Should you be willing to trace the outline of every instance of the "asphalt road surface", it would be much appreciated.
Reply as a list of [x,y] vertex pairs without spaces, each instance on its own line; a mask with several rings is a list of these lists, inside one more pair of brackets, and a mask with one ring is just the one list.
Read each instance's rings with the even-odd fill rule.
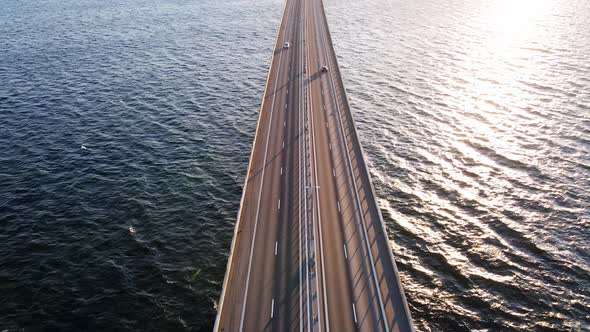
[[245,185],[214,331],[413,331],[410,314],[405,300],[381,217],[347,100],[333,49],[321,0],[287,0],[285,5],[267,80]]

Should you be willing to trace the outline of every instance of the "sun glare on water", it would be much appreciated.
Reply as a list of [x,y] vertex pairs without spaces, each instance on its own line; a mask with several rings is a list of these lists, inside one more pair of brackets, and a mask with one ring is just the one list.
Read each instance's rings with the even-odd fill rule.
[[[465,31],[479,31],[479,35],[471,36],[471,43],[465,46],[465,53],[461,60],[465,70],[465,78],[469,83],[463,91],[455,96],[460,100],[460,110],[464,115],[461,120],[470,130],[472,140],[476,139],[496,151],[500,151],[511,160],[526,160],[526,152],[522,150],[516,135],[521,121],[528,117],[528,110],[536,104],[539,96],[522,82],[537,82],[541,84],[547,80],[548,68],[543,58],[548,46],[545,42],[548,32],[543,27],[548,25],[540,23],[553,18],[554,2],[550,0],[527,0],[521,1],[505,0],[482,1],[478,11],[465,24]],[[457,148],[461,150],[462,144],[457,143]]]
[[[474,47],[467,48],[464,60],[469,71],[471,86],[469,91],[463,95],[466,109],[476,109],[493,124],[505,119],[505,114],[501,115],[503,109],[509,108],[511,113],[519,111],[509,105],[523,104],[530,97],[518,86],[520,81],[527,81],[542,74],[542,68],[535,64],[535,59],[531,49],[544,50],[543,40],[546,33],[539,23],[551,17],[552,0],[526,0],[522,1],[506,0],[491,0],[483,2],[478,13],[471,23],[482,33]],[[480,132],[489,130],[480,127]],[[476,101],[470,99],[477,95]]]
[[536,20],[544,18],[548,14],[551,7],[551,0],[524,0],[520,1],[508,0],[499,0],[489,2],[484,10],[488,13],[486,19],[495,33],[507,39],[511,39],[525,36],[529,33],[534,32]]

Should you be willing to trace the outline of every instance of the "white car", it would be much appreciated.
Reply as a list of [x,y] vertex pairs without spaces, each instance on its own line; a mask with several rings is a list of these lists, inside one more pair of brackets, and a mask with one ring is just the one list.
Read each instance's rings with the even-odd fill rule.
[[328,70],[328,68],[325,64],[323,67],[322,65],[321,71],[323,72],[327,72]]
[[284,48],[288,49],[290,46],[289,42],[285,42],[284,47]]

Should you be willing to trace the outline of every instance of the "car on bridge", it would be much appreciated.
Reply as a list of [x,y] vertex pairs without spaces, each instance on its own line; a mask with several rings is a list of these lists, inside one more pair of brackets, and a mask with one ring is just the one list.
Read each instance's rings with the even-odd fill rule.
[[289,42],[285,42],[284,44],[284,48],[288,49],[290,46]]
[[324,65],[323,67],[322,65],[321,71],[323,72],[327,72],[328,70],[328,66]]

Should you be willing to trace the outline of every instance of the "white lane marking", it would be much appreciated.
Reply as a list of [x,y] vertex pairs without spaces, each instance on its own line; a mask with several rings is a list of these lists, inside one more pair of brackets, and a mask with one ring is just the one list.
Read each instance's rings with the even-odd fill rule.
[[340,206],[339,201],[337,203],[338,211],[341,212],[341,210]]
[[[273,297],[271,304],[271,319],[273,318],[274,314],[274,299]],[[355,321],[356,323],[356,318]]]
[[356,312],[355,305],[356,304],[352,303],[353,314],[355,323],[358,323],[357,318]]
[[280,172],[281,176],[283,173],[283,167],[281,167]]
[[280,211],[281,203],[280,198],[278,201],[278,208]]
[[284,121],[284,127],[286,127],[286,121]]
[[278,241],[276,241],[275,244],[275,257],[277,255],[278,247]]
[[284,150],[285,147],[285,142],[283,140],[282,146]]
[[[343,245],[345,258],[347,259],[348,257],[347,252],[346,245]],[[275,254],[276,256],[276,253]]]
[[289,90],[287,88],[286,93],[287,96],[289,94]]
[[324,103],[323,108],[325,112],[326,110],[326,105]]
[[286,110],[288,105],[288,104],[286,102],[285,107]]
[[335,178],[335,169],[333,169],[333,175]]
[[[262,192],[266,167],[263,166],[262,171],[260,187],[259,187],[256,213],[252,238],[252,244],[250,250],[246,282],[246,286],[244,290],[244,300],[242,304],[239,331],[242,332],[243,328],[247,301],[248,297],[249,284],[252,265],[252,261],[256,238],[258,222]],[[279,79],[276,79],[274,88],[273,99],[271,105],[270,117],[269,124],[266,136],[267,136],[263,161],[263,165],[267,165],[266,164],[269,143],[270,141],[270,136],[276,96]],[[282,62],[282,51],[279,56],[277,73],[277,77],[280,77]],[[287,15],[287,18],[285,22],[284,34],[286,34],[290,15]],[[283,19],[287,10],[287,4],[285,4],[285,8],[283,12]],[[277,41],[279,37],[281,27],[279,27],[279,31],[277,35]],[[274,61],[274,56],[271,64],[271,68]],[[269,79],[270,77],[270,69],[269,71]],[[267,92],[265,87],[265,93]],[[283,40],[284,42],[284,35]]]
[[332,146],[330,142],[329,145],[329,150],[332,150]]

